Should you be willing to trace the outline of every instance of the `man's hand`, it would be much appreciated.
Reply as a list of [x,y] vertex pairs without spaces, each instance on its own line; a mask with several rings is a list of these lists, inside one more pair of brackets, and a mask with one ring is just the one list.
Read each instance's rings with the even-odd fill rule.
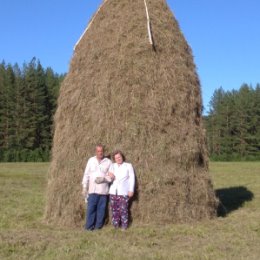
[[131,198],[134,196],[134,192],[130,192],[129,190],[128,195],[128,197]]
[[87,196],[87,189],[85,188],[83,188],[82,192],[82,196],[85,197]]

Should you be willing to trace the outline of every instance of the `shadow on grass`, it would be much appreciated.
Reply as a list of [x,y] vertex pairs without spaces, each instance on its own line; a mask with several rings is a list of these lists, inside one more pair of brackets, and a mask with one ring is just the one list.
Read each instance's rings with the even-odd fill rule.
[[254,197],[254,194],[244,186],[237,186],[239,187],[234,187],[218,189],[216,191],[216,196],[219,198],[220,202],[218,209],[218,216],[223,217],[227,216],[230,213],[242,207],[246,201],[252,201]]

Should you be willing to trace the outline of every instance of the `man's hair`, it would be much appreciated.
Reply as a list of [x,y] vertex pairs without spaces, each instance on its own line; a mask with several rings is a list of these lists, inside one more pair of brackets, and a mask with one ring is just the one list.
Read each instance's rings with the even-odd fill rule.
[[120,154],[124,162],[125,160],[125,156],[121,150],[117,150],[113,152],[113,156],[112,157],[115,162],[115,155]]
[[99,143],[97,145],[96,143],[95,149],[98,147],[103,148],[101,149],[105,150],[105,146],[103,144]]

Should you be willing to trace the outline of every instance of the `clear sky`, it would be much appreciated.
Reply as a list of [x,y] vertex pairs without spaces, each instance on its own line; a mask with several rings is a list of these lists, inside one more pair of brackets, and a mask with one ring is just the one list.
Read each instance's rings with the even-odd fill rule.
[[[167,0],[168,4],[174,13],[187,40],[192,48],[201,81],[204,105],[207,111],[209,101],[215,89],[221,86],[226,90],[237,89],[245,82],[254,85],[260,81],[260,0]],[[29,62],[33,56],[38,57],[44,67],[50,66],[58,73],[67,72],[72,54],[74,45],[84,30],[94,12],[96,11],[102,0],[0,0],[0,59],[12,63],[17,62],[21,65],[24,61]]]

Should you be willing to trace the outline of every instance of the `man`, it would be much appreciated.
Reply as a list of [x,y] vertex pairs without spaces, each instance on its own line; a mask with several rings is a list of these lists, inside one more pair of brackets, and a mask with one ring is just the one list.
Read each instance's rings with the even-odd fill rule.
[[111,182],[111,179],[108,175],[108,171],[112,163],[109,159],[104,157],[104,146],[100,144],[96,146],[95,151],[96,156],[92,157],[88,160],[84,175],[82,182],[83,188],[83,196],[88,197],[87,209],[86,216],[86,222],[85,229],[88,230],[100,229],[103,227],[108,197],[109,186],[109,182]]

